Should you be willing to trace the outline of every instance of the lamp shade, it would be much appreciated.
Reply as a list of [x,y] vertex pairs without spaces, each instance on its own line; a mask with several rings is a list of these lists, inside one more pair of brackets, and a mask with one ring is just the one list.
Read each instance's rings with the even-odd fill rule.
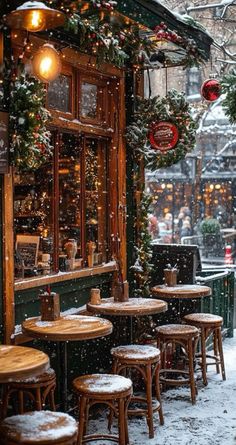
[[40,80],[45,83],[51,82],[57,78],[60,73],[61,69],[61,62],[59,54],[56,50],[53,45],[49,44],[45,44],[40,48],[34,56],[32,60],[32,64],[33,74]]
[[36,32],[44,30],[58,27],[63,25],[65,21],[65,14],[62,12],[48,7],[41,2],[33,1],[28,1],[7,15],[6,22],[8,26],[14,29],[25,29],[31,32]]

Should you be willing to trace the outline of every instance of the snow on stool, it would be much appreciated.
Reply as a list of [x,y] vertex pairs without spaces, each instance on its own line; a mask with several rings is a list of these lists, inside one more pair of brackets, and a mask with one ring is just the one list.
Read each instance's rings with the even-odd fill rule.
[[[99,439],[111,440],[123,445],[129,444],[127,418],[127,409],[132,393],[132,383],[130,379],[122,376],[110,374],[92,374],[78,377],[73,382],[73,386],[75,391],[78,396],[79,414],[79,424],[78,445],[82,445],[84,443]],[[103,404],[108,405],[112,412],[118,416],[118,435],[108,434],[86,434],[88,418],[88,412],[90,405],[99,404]],[[109,430],[111,425],[109,421]]]
[[[158,411],[161,425],[164,424],[161,401],[159,380],[160,362],[160,351],[156,347],[149,345],[126,345],[120,346],[111,349],[111,354],[113,358],[113,374],[119,374],[124,370],[129,369],[134,369],[144,378],[146,389],[145,397],[134,395],[130,401],[147,405],[143,408],[133,408],[128,410],[128,415],[134,415],[132,416],[142,415],[146,416],[149,432],[149,438],[153,438],[154,436],[153,413]],[[153,406],[152,393],[152,381],[155,380],[156,400],[155,406]]]
[[76,445],[78,431],[77,422],[69,415],[62,413],[47,411],[36,411],[21,415],[18,415],[6,418],[0,425],[1,444],[4,445]]

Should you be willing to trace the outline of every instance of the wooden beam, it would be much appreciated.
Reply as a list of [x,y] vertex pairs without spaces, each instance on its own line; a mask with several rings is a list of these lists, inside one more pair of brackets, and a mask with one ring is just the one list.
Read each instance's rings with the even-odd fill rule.
[[10,173],[4,176],[3,199],[3,313],[4,335],[4,341],[7,345],[11,343],[11,337],[14,332],[15,324],[15,313],[14,290],[14,251],[13,212],[13,180],[12,169]]

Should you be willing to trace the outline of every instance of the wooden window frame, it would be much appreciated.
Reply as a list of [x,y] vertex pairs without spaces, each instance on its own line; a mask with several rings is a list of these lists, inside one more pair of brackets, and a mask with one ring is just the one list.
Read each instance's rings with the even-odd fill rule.
[[[108,127],[108,92],[107,83],[106,79],[100,79],[95,76],[89,76],[79,71],[78,76],[78,82],[77,105],[77,111],[78,119],[83,123],[85,123],[103,127]],[[96,85],[98,89],[97,102],[97,117],[93,118],[86,117],[82,116],[81,111],[81,93],[82,83],[86,83]],[[99,89],[102,89],[102,93],[100,93]]]

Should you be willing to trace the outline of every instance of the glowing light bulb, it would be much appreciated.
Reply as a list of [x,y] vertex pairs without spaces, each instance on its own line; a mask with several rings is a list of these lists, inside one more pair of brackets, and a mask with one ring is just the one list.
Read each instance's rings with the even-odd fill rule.
[[45,20],[42,11],[38,10],[32,10],[26,15],[25,20],[24,27],[29,31],[33,32],[37,32],[43,30],[45,27]]
[[45,44],[38,51],[33,58],[32,63],[33,72],[36,77],[40,80],[47,83],[52,81],[56,79],[60,73],[61,67],[61,63],[59,54],[53,46],[49,44]]

